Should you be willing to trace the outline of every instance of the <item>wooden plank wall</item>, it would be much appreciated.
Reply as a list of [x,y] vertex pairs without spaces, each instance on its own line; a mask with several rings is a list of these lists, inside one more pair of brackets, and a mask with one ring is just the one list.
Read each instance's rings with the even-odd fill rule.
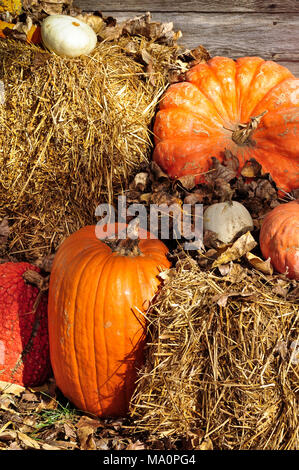
[[223,55],[235,58],[246,55],[257,55],[277,62],[288,67],[299,78],[299,0],[230,0],[206,1],[136,0],[117,1],[111,0],[106,2],[99,0],[74,0],[74,4],[86,11],[100,10],[106,16],[111,15],[119,21],[150,11],[154,20],[164,22],[173,22],[175,30],[182,30],[183,36],[180,42],[190,49],[201,44],[207,48],[212,56],[217,55]]

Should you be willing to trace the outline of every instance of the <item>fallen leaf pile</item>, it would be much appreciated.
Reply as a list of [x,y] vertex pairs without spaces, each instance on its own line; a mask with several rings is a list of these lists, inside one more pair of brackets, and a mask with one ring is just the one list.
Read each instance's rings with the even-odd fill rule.
[[103,420],[96,417],[88,416],[74,408],[60,393],[56,388],[54,379],[51,379],[41,387],[32,389],[26,389],[22,386],[0,382],[0,449],[13,450],[35,449],[46,450],[71,450],[75,449],[88,450],[139,450],[157,447],[164,450],[165,446],[162,442],[156,443],[148,439],[144,442],[134,437],[130,431],[129,422],[125,419],[111,419]]
[[[232,270],[232,263],[241,263],[243,267],[259,271],[267,275],[273,275],[273,269],[269,261],[262,258],[259,248],[259,232],[263,219],[268,212],[281,203],[296,199],[296,193],[281,195],[269,174],[263,174],[260,165],[253,159],[247,162],[240,173],[238,159],[227,150],[222,163],[214,157],[212,167],[205,178],[205,183],[195,185],[194,176],[185,176],[172,181],[161,169],[157,164],[153,162],[136,175],[126,194],[127,208],[132,204],[143,204],[147,209],[148,214],[150,214],[150,204],[156,204],[167,209],[173,205],[177,207],[177,211],[170,221],[170,235],[172,235],[173,221],[183,217],[183,204],[189,204],[193,207],[197,204],[202,204],[203,210],[213,203],[236,200],[240,202],[250,211],[254,224],[254,231],[245,233],[232,243],[226,245],[218,240],[216,233],[207,230],[203,232],[202,248],[191,254],[203,269],[209,269],[218,268],[220,272],[227,272]],[[171,247],[173,261],[177,261],[177,249],[174,236],[172,241],[163,240]],[[127,219],[129,223],[136,216],[132,215]],[[148,215],[148,227],[150,227],[150,215]],[[179,243],[183,244],[184,240],[179,239]]]
[[102,419],[85,414],[76,409],[64,398],[56,387],[54,379],[50,380],[42,386],[32,389],[26,389],[21,386],[0,381],[0,450],[103,450],[170,450],[207,449],[211,448],[211,442],[205,439],[203,434],[193,433],[175,442],[169,438],[158,439],[147,434],[139,434],[135,436],[133,430],[133,423],[128,419]]
[[211,440],[204,439],[203,435],[191,433],[180,441],[174,442],[168,438],[159,439],[146,435],[133,436],[132,425],[127,419],[101,419],[89,416],[79,412],[61,396],[55,387],[55,383],[52,379],[41,388],[28,390],[21,386],[0,382],[0,450],[105,450],[165,450],[212,449]]

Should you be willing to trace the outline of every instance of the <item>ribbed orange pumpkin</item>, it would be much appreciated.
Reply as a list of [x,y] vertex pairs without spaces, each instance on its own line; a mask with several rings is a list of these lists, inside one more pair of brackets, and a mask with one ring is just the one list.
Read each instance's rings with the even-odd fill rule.
[[288,69],[276,63],[257,57],[243,57],[235,61],[225,57],[214,57],[206,63],[201,63],[191,68],[187,73],[185,82],[173,84],[169,87],[162,98],[154,124],[155,146],[153,158],[164,171],[173,179],[187,175],[196,175],[196,182],[203,181],[202,175],[210,169],[212,156],[222,161],[226,148],[238,157],[241,169],[247,160],[254,158],[262,165],[263,171],[270,174],[280,189],[289,191],[299,186],[299,141],[298,137],[299,121],[299,82]]
[[[95,226],[87,226],[74,233],[63,242],[55,257],[50,279],[48,309],[50,353],[52,366],[57,385],[65,396],[79,408],[99,416],[124,416],[128,410],[129,401],[135,386],[137,368],[142,365],[146,328],[146,322],[143,314],[149,302],[153,297],[159,284],[158,274],[161,270],[171,267],[166,255],[168,250],[162,242],[156,239],[143,239],[135,241],[121,241],[114,252],[110,246],[96,237]],[[135,246],[131,249],[125,248],[130,242]],[[123,227],[118,225],[117,230]]]
[[271,258],[271,262],[277,272],[286,273],[289,278],[299,280],[299,200],[277,206],[273,210],[268,213],[263,221],[260,233],[260,248],[265,259]]

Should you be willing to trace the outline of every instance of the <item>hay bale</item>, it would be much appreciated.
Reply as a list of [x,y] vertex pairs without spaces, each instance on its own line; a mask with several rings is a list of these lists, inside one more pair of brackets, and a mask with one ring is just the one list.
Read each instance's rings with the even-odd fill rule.
[[237,264],[233,267],[239,271],[223,277],[212,271],[201,271],[196,262],[186,255],[177,266],[169,271],[162,288],[148,314],[150,338],[148,344],[146,364],[140,375],[136,390],[131,402],[131,415],[134,421],[134,432],[147,432],[159,438],[167,436],[175,441],[201,435],[206,443],[210,438],[214,449],[299,449],[298,391],[299,382],[298,359],[290,346],[298,345],[298,300],[283,298],[280,293],[294,290],[294,282],[283,280],[277,276],[266,276],[253,270],[249,271]]
[[[5,102],[0,105],[0,219],[8,218],[11,230],[9,254],[32,260],[54,251],[63,238],[84,225],[95,222],[94,212],[98,204],[107,201],[111,202],[116,194],[122,191],[131,175],[148,159],[152,143],[150,125],[157,102],[166,85],[166,74],[162,66],[154,71],[154,80],[149,80],[144,65],[136,60],[141,47],[147,47],[155,57],[155,46],[146,40],[123,38],[118,41],[100,42],[91,56],[72,59],[62,58],[31,45],[18,41],[0,40],[0,78],[4,84]],[[157,55],[163,50],[165,60],[173,54],[175,47],[157,46]],[[135,55],[126,53],[125,46],[129,41],[135,44]]]

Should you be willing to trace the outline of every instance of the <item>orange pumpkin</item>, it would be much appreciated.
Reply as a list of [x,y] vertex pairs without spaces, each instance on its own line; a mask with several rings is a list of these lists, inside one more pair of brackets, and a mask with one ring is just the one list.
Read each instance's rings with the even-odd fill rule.
[[225,57],[214,57],[206,63],[201,63],[191,68],[186,75],[186,81],[169,86],[162,98],[154,124],[155,146],[153,158],[170,177],[177,178],[186,175],[196,175],[196,182],[204,181],[202,175],[208,171],[211,165],[211,157],[216,157],[222,162],[225,148],[238,157],[241,169],[245,162],[253,158],[261,164],[263,171],[270,174],[280,189],[289,191],[299,186],[299,141],[298,137],[299,121],[299,82],[288,69],[272,61],[266,61],[258,57],[243,57],[235,61]]
[[277,272],[286,273],[289,278],[299,280],[299,200],[277,206],[273,210],[268,213],[263,221],[260,233],[260,248],[265,259],[271,258],[271,262]]
[[[55,257],[50,279],[48,311],[50,354],[53,370],[57,385],[65,396],[79,408],[99,416],[124,416],[127,412],[130,398],[135,386],[136,372],[143,362],[143,351],[146,334],[146,321],[143,315],[159,284],[158,273],[171,265],[166,256],[168,250],[162,242],[156,239],[123,240],[115,244],[113,249],[95,236],[95,226],[87,226],[74,233],[63,242]],[[123,225],[116,225],[117,231]]]

